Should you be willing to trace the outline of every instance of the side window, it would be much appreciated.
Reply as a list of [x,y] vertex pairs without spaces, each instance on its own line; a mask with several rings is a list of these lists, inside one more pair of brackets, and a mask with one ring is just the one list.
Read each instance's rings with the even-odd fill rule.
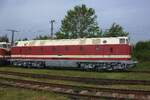
[[122,38],[119,40],[120,44],[125,44],[125,40],[126,39]]

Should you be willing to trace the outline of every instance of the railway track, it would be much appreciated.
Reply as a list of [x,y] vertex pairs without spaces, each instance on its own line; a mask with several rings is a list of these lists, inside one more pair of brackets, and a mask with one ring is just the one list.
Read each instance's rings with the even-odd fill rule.
[[62,84],[58,84],[42,82],[27,80],[16,79],[12,78],[0,77],[0,86],[7,86],[21,88],[37,90],[48,91],[52,91],[58,93],[64,94],[75,97],[80,98],[88,98],[90,100],[97,100],[101,98],[117,100],[124,100],[128,99],[135,100],[150,100],[150,91],[136,90],[121,89],[103,88],[88,87],[84,86],[66,85]]
[[78,77],[58,76],[54,75],[40,74],[24,73],[17,72],[5,71],[0,71],[0,74],[7,75],[21,76],[23,77],[38,78],[46,79],[57,80],[61,80],[70,81],[84,83],[88,84],[103,85],[111,85],[118,84],[122,85],[120,84],[127,85],[150,85],[150,81],[148,80],[126,80],[112,79],[108,79],[92,78],[88,78]]

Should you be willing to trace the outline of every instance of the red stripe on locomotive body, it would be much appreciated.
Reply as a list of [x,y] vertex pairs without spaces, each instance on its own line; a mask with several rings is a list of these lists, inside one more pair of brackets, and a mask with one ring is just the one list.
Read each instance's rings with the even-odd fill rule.
[[115,45],[78,45],[62,46],[31,46],[17,47],[13,47],[11,50],[11,55],[130,55],[130,45],[126,44],[117,44]]

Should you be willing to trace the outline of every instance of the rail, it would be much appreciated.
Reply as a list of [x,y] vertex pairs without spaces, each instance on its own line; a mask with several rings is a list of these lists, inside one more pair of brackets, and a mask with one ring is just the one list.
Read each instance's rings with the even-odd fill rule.
[[88,87],[84,86],[66,85],[62,84],[58,84],[42,82],[36,81],[26,80],[16,79],[12,78],[0,77],[0,86],[8,86],[20,88],[23,88],[37,90],[52,91],[54,92],[68,95],[73,96],[88,98],[95,99],[101,98],[112,99],[119,99],[126,100],[124,99],[139,100],[149,100],[150,98],[150,91],[136,90],[121,89],[103,88]]

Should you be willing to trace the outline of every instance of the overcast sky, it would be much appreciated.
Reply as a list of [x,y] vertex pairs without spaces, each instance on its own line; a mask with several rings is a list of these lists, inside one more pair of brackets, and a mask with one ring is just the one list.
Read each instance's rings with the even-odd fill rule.
[[67,11],[77,5],[85,4],[89,7],[94,8],[98,17],[97,20],[99,24],[100,27],[104,30],[109,28],[113,22],[115,22],[121,25],[127,32],[131,33],[130,35],[132,42],[136,42],[140,40],[150,40],[150,0],[0,0],[0,35],[7,34],[10,36],[10,32],[4,31],[7,29],[15,29],[19,31],[21,31],[16,34],[16,39],[23,38],[30,38],[30,39],[34,37],[38,34],[50,34],[50,26],[49,22],[51,19],[55,19],[56,21],[54,25],[55,29],[54,30],[55,32],[59,30],[61,24],[61,20],[63,19],[66,14]]

